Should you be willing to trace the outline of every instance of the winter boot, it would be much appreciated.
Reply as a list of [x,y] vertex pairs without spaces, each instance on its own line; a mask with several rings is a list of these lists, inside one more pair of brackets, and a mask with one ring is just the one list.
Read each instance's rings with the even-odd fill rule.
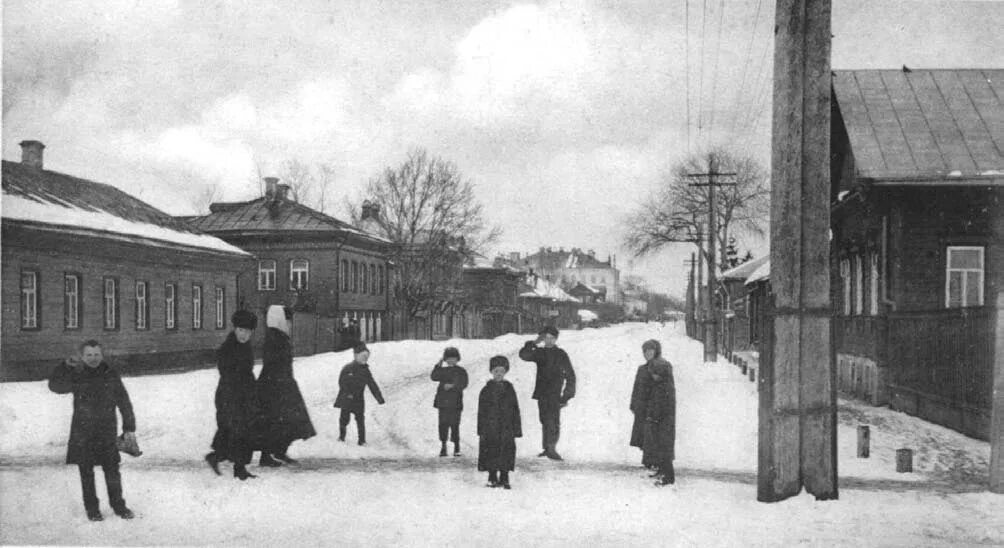
[[252,474],[248,471],[244,465],[234,465],[234,477],[242,481],[246,480],[250,478],[256,478],[257,476]]
[[538,453],[537,457],[546,457],[548,453],[548,452],[546,449],[539,453]]
[[259,462],[259,466],[268,467],[281,467],[282,463],[272,457],[268,452],[262,451],[261,456]]
[[277,454],[273,455],[273,457],[288,464],[293,465],[298,464],[299,461],[289,456],[285,453]]
[[439,452],[439,457],[445,457],[448,455],[446,442],[442,442],[441,447],[440,454]]
[[215,452],[211,452],[206,454],[204,458],[207,463],[216,475],[221,475],[219,468],[219,460]]
[[502,488],[506,490],[510,490],[511,488],[509,480],[509,476],[508,471],[503,470],[500,476],[500,481]]
[[346,442],[345,441],[347,430],[346,426],[341,426],[340,424],[339,432],[339,436],[338,441],[342,442]]
[[[462,456],[462,455],[459,442],[454,443],[454,450],[453,455],[454,457],[458,457]],[[445,450],[445,445],[444,448]]]
[[103,521],[103,516],[100,511],[101,510],[95,509],[87,509],[86,512],[88,519],[93,522]]
[[490,488],[495,488],[499,486],[498,477],[497,473],[494,469],[489,472],[488,482],[486,486]]
[[550,445],[545,451],[544,455],[549,459],[557,461],[562,461],[563,459],[560,454],[558,454],[554,445]]
[[135,517],[134,513],[128,508],[124,506],[122,506],[114,509],[114,513],[118,516],[123,519],[130,520]]

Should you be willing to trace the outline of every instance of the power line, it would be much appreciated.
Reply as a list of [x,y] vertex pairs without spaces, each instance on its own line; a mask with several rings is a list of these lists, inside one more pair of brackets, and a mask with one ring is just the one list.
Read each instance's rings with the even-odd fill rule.
[[762,0],[758,0],[754,19],[754,23],[746,52],[743,69],[740,82],[736,92],[735,101],[735,106],[732,115],[732,120],[730,130],[730,136],[735,136],[736,124],[739,117],[741,97],[745,85],[749,67],[752,57],[753,45],[758,26]]
[[716,41],[716,47],[715,60],[713,74],[713,84],[711,116],[709,126],[709,142],[714,139],[714,123],[716,111],[717,87],[717,78],[720,55],[721,41],[721,35],[724,18],[724,0],[720,0],[719,13],[719,23]]
[[691,153],[691,140],[690,129],[691,125],[690,106],[690,89],[689,76],[690,72],[689,63],[689,0],[684,0],[685,4],[685,54],[686,72],[685,76],[686,84],[686,109],[687,123],[686,127],[687,137],[687,148],[688,154]]
[[698,104],[698,140],[701,140],[703,133],[703,85],[705,46],[706,28],[707,10],[707,0],[704,0],[702,10],[701,52],[700,57],[700,78]]

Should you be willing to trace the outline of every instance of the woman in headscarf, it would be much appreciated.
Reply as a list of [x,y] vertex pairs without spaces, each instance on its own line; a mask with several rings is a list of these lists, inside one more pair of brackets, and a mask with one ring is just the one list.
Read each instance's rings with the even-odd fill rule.
[[293,350],[290,334],[289,315],[283,306],[273,305],[268,310],[266,318],[267,329],[263,346],[263,367],[257,382],[259,398],[266,423],[264,445],[259,463],[263,466],[281,466],[275,459],[291,464],[297,462],[286,454],[292,442],[298,439],[308,439],[316,434],[297,383],[293,376]]
[[675,386],[672,371],[672,365],[661,356],[661,344],[655,340],[649,340],[644,343],[642,347],[646,362],[645,366],[650,377],[649,397],[645,410],[645,432],[643,446],[643,462],[651,462],[656,468],[656,485],[667,485],[675,482],[675,474],[673,463],[675,456],[676,407],[675,394]]

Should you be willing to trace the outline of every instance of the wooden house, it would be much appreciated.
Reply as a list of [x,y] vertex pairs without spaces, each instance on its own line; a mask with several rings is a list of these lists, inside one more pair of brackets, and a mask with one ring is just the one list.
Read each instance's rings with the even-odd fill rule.
[[831,260],[835,311],[834,336],[840,389],[878,404],[890,406],[977,437],[987,437],[989,429],[998,298],[1004,288],[1004,176],[1004,70],[914,70],[837,70],[833,77]]
[[125,373],[187,369],[215,362],[214,352],[228,334],[230,315],[238,308],[238,277],[252,258],[248,253],[217,238],[201,234],[163,212],[110,185],[43,169],[43,143],[25,140],[21,163],[2,161],[2,331],[0,377],[4,380],[35,380],[47,377],[54,365],[76,353],[79,343],[93,338],[102,343],[104,354]]
[[747,285],[747,280],[769,261],[769,257],[765,256],[738,265],[720,274],[719,281],[719,335],[721,339],[720,348],[728,357],[732,352],[754,350],[759,341],[755,334],[756,328],[754,324],[756,316],[752,307],[756,306],[752,292],[752,284]]
[[[329,351],[343,346],[343,339],[357,337],[364,341],[386,340],[393,336],[387,329],[389,263],[386,258],[389,242],[297,202],[289,196],[287,187],[274,178],[266,178],[265,196],[245,202],[212,203],[209,215],[185,218],[191,227],[213,235],[253,254],[256,259],[252,267],[242,273],[239,284],[241,305],[262,315],[273,303],[294,308],[293,333],[294,350],[299,355]],[[358,324],[358,335],[347,335],[350,322]]]
[[521,274],[509,268],[503,267],[496,267],[492,264],[476,263],[464,267],[463,274],[464,301],[472,314],[468,314],[478,327],[477,331],[471,330],[458,336],[477,338],[494,338],[507,333],[521,333],[525,321],[524,314],[517,301]]

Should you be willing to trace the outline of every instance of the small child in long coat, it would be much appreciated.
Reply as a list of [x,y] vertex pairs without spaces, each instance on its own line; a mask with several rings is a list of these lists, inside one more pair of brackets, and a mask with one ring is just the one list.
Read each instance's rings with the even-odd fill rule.
[[444,352],[443,358],[436,364],[430,376],[432,381],[438,382],[437,390],[434,401],[434,407],[438,408],[439,418],[439,437],[441,444],[440,457],[447,457],[447,440],[453,441],[454,447],[454,456],[461,456],[459,436],[459,427],[463,406],[463,391],[468,385],[468,375],[465,369],[458,365],[460,358],[459,350],[454,347],[447,347]]
[[489,471],[488,486],[510,489],[509,472],[514,470],[516,447],[515,439],[522,437],[521,420],[518,399],[512,384],[503,379],[509,369],[509,361],[503,356],[495,356],[490,359],[490,370],[492,377],[479,394],[479,400],[477,430],[479,438],[478,471]]
[[339,379],[339,392],[333,407],[342,409],[339,420],[339,441],[345,441],[347,427],[353,414],[357,425],[358,445],[362,446],[366,444],[365,407],[364,390],[368,387],[379,404],[383,405],[385,401],[380,390],[373,377],[368,365],[370,353],[365,343],[357,343],[354,348],[354,360],[342,368]]
[[119,467],[120,459],[116,436],[117,424],[116,408],[121,413],[123,434],[130,444],[135,444],[134,434],[136,427],[132,405],[119,373],[104,362],[100,342],[90,339],[80,346],[81,360],[71,359],[55,368],[49,381],[49,389],[58,394],[73,394],[73,411],[66,463],[78,465],[86,514],[91,521],[101,521],[103,517],[100,511],[95,485],[94,466],[102,466],[110,504],[115,514],[124,519],[131,519],[135,516],[123,500],[121,477]]

